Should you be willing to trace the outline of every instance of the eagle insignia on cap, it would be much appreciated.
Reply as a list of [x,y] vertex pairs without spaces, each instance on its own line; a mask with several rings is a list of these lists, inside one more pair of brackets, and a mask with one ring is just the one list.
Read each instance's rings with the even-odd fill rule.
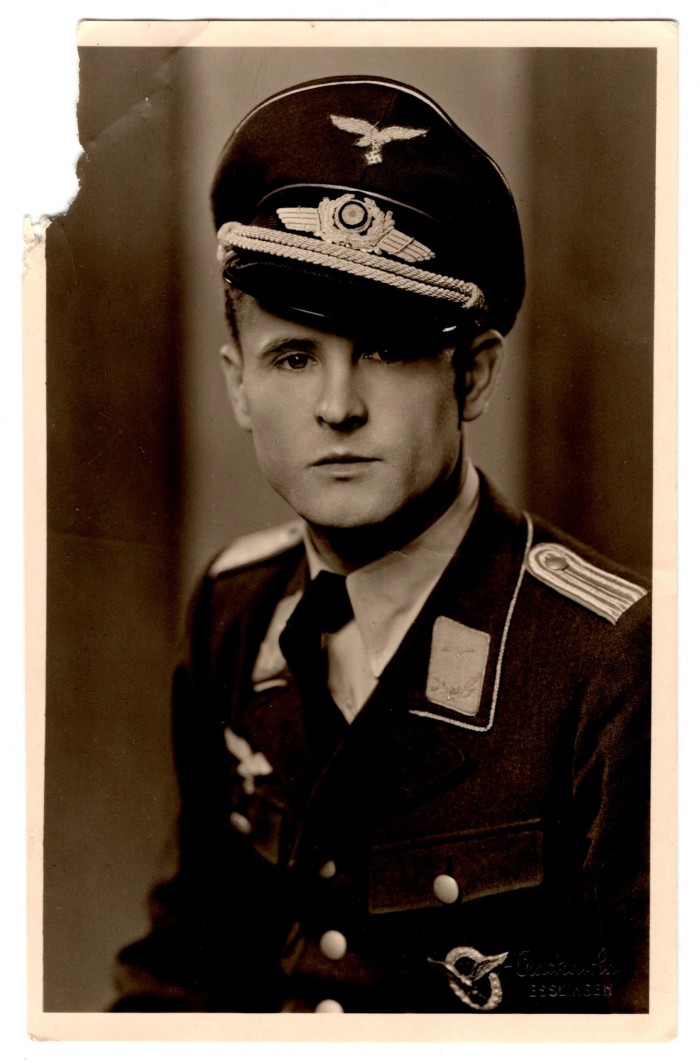
[[347,193],[336,199],[323,198],[317,207],[294,207],[278,208],[276,212],[283,225],[289,230],[310,233],[324,241],[380,255],[384,252],[408,262],[417,262],[435,257],[432,250],[412,237],[397,230],[391,211],[383,211],[372,198]]
[[396,125],[379,129],[368,121],[358,118],[331,114],[330,119],[335,126],[344,131],[359,135],[359,139],[355,142],[354,147],[369,148],[365,155],[365,159],[368,165],[382,163],[382,148],[393,140],[409,140],[427,134],[427,129],[404,127]]

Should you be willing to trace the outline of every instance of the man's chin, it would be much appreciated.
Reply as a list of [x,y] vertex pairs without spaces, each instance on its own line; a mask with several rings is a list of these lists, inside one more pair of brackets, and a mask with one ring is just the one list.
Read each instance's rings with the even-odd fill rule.
[[350,532],[355,531],[360,532],[381,528],[394,514],[354,513],[329,513],[315,509],[306,513],[300,512],[299,514],[310,526],[328,534],[335,532]]
[[314,492],[298,492],[295,497],[290,493],[286,500],[301,518],[311,526],[329,532],[337,531],[342,532],[360,531],[380,526],[391,519],[401,505],[394,506],[384,492],[360,490],[358,483],[331,484],[315,487]]

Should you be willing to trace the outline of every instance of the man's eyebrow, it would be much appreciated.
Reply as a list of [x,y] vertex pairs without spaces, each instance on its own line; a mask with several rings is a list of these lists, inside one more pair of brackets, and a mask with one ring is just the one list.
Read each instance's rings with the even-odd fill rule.
[[255,352],[257,358],[264,359],[269,356],[287,352],[295,352],[316,353],[317,349],[317,344],[315,340],[311,338],[302,338],[291,336],[272,340]]

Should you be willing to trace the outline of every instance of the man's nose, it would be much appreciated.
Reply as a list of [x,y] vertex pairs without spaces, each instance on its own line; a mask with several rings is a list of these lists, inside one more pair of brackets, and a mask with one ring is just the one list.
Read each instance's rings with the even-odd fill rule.
[[316,407],[316,417],[319,423],[327,425],[337,430],[352,430],[367,421],[367,408],[360,379],[361,372],[356,362],[350,358],[335,360],[324,366],[322,384]]

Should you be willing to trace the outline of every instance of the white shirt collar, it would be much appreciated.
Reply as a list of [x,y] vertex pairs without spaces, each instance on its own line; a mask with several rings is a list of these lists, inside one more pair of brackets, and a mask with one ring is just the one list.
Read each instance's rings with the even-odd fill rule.
[[[472,520],[478,504],[479,480],[473,464],[467,459],[460,493],[447,511],[432,525],[399,552],[393,552],[351,573],[347,578],[347,588],[360,634],[374,677],[378,678],[395,653],[457,549]],[[306,531],[304,538],[311,578],[326,568]]]

